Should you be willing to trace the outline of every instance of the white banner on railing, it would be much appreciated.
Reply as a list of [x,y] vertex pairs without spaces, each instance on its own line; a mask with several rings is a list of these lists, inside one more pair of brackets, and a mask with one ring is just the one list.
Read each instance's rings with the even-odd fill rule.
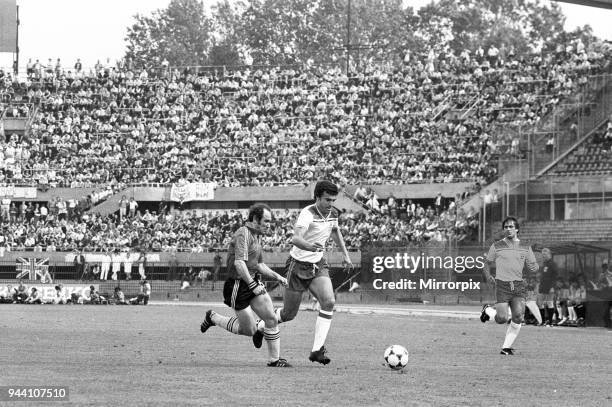
[[[76,293],[80,296],[89,297],[90,286],[94,286],[95,290],[99,290],[99,284],[65,284],[61,286],[63,295],[67,299],[71,299],[71,294]],[[27,293],[30,294],[32,288],[36,288],[39,293],[40,293],[42,302],[47,303],[52,302],[55,297],[56,299],[56,292],[55,288],[56,284],[25,284],[27,289]],[[16,287],[18,284],[12,284],[12,287]]]
[[214,183],[189,183],[184,185],[174,184],[172,185],[170,199],[174,201],[182,202],[211,200],[214,199]]
[[33,187],[21,187],[9,186],[0,187],[0,197],[21,198],[32,199],[36,198],[37,194],[37,189]]

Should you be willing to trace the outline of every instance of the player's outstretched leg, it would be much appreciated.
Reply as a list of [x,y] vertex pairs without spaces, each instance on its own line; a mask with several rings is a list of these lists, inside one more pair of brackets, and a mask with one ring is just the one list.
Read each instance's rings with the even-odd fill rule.
[[215,324],[212,320],[211,315],[212,317],[213,311],[209,309],[206,313],[205,317],[203,322],[201,323],[200,328],[201,333],[205,333],[210,327],[215,325]]
[[[207,311],[205,318],[200,327],[202,333],[206,332],[211,326],[217,326],[234,334],[238,334],[248,336],[252,336],[255,332],[255,322],[250,309],[246,309],[244,310],[236,311],[237,315],[229,317],[210,310]],[[240,322],[240,319],[244,319],[243,323]]]
[[252,338],[253,343],[254,347],[258,349],[262,347],[264,336],[264,330],[265,324],[263,320],[259,319],[258,319],[256,323],[257,329]]
[[511,300],[510,306],[512,313],[512,318],[510,324],[507,329],[505,339],[500,354],[505,355],[514,355],[513,351],[512,346],[519,333],[524,315],[525,309],[525,299],[516,297]]

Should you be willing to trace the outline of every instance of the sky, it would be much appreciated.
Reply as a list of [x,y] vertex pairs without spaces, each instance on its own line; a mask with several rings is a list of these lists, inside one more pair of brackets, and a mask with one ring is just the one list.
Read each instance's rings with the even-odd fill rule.
[[[20,20],[19,32],[20,52],[20,67],[24,67],[29,58],[46,63],[48,58],[56,59],[60,58],[64,66],[73,66],[77,58],[81,58],[84,67],[92,67],[98,59],[104,60],[109,56],[113,62],[125,54],[125,38],[128,28],[134,21],[133,16],[138,13],[148,15],[155,10],[166,8],[170,0],[17,0]],[[590,24],[595,34],[601,38],[612,40],[612,10],[599,9],[564,3],[560,4],[567,18],[566,29],[570,30],[578,26]],[[0,57],[0,67],[10,67],[12,62],[12,54],[2,53]],[[415,9],[431,2],[430,0],[404,0]],[[214,4],[217,0],[203,0],[208,5]]]

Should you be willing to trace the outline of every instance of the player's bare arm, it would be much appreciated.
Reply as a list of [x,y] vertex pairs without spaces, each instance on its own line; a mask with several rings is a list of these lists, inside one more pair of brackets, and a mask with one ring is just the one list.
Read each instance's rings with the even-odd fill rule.
[[344,257],[343,262],[347,267],[353,267],[353,265],[349,255],[341,232],[339,227],[333,227],[331,237],[342,252]]
[[303,237],[307,230],[307,227],[295,225],[294,230],[294,234],[292,240],[292,244],[299,248],[303,250],[314,252],[323,251],[323,246],[318,243],[313,243],[306,241]]
[[484,269],[483,267],[483,272],[485,279],[488,284],[495,284],[495,280],[494,276],[495,272],[495,262],[486,262]]
[[267,277],[273,278],[275,280],[279,282],[284,286],[287,286],[287,279],[284,277],[280,275],[271,269],[264,263],[259,263],[257,267],[259,272],[263,275]]

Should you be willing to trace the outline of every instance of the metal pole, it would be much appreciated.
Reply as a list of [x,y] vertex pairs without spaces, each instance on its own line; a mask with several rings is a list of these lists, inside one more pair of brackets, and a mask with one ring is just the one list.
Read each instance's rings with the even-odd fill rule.
[[17,4],[16,9],[16,52],[15,56],[14,67],[13,66],[15,76],[19,75],[18,74],[19,64],[19,39],[18,41],[19,35],[19,7]]
[[350,52],[350,33],[351,11],[351,0],[348,0],[347,22],[347,32],[346,53],[346,73],[347,77],[349,76],[349,72]]

